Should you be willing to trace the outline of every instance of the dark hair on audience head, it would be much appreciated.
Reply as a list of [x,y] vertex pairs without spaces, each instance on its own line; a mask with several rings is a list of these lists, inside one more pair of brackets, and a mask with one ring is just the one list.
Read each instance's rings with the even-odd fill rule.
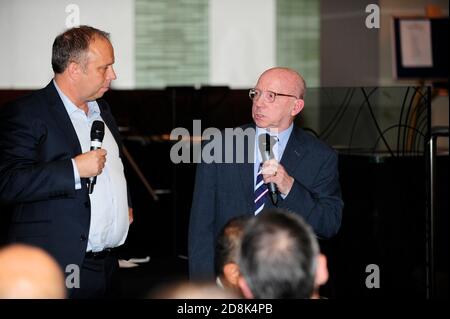
[[215,250],[215,271],[217,276],[223,276],[223,267],[228,263],[232,262],[237,263],[238,259],[239,249],[244,229],[246,224],[253,216],[251,215],[244,215],[242,216],[235,217],[229,220],[222,229],[217,238]]
[[239,264],[241,272],[255,298],[282,299],[309,298],[313,295],[316,267],[316,258],[319,253],[319,246],[311,227],[298,215],[278,209],[273,209],[264,212],[248,222],[242,239]]

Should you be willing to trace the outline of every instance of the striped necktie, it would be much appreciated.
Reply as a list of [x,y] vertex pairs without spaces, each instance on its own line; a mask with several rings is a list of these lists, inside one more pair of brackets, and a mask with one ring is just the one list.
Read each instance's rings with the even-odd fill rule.
[[254,195],[255,210],[254,214],[256,215],[262,211],[263,210],[266,199],[266,195],[268,191],[267,185],[264,182],[262,174],[262,163],[261,163],[258,170],[255,188],[255,197]]

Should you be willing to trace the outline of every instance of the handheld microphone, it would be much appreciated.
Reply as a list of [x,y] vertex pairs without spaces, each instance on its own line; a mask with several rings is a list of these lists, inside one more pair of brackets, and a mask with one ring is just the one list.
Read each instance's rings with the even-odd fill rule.
[[[99,120],[95,120],[92,125],[90,134],[91,136],[91,145],[90,150],[96,150],[101,148],[103,139],[104,138],[105,128],[105,123]],[[88,182],[88,186],[89,194],[92,194],[97,177],[95,176],[89,178]]]
[[[259,148],[262,158],[263,162],[274,158],[273,150],[273,146],[276,142],[276,139],[268,134],[262,134],[260,135],[259,136]],[[276,206],[278,201],[277,190],[276,184],[272,182],[271,181],[268,185],[269,192],[272,203]]]

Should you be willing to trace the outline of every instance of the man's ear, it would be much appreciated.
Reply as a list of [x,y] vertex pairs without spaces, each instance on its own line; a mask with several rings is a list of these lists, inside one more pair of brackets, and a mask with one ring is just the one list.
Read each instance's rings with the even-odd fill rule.
[[295,116],[302,111],[302,110],[304,106],[304,100],[302,99],[297,99],[295,102],[294,106],[291,112],[291,116]]
[[69,62],[66,71],[71,79],[75,80],[79,78],[80,74],[83,72],[81,64],[74,62]]
[[235,287],[238,287],[238,282],[240,274],[239,267],[236,263],[232,263],[232,262],[226,264],[223,269],[224,276],[227,281]]
[[254,299],[254,296],[249,287],[246,281],[243,276],[239,276],[238,283],[240,288],[243,295],[246,299]]
[[316,257],[317,259],[317,269],[315,279],[315,286],[318,287],[325,284],[327,282],[329,275],[327,265],[327,260],[325,255],[321,254],[320,254]]

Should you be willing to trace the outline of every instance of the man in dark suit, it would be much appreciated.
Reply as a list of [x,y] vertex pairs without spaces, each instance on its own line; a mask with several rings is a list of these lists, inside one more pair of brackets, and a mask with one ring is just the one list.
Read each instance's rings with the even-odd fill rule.
[[[67,275],[66,284],[70,289],[68,296],[72,298],[108,297],[114,289],[113,285],[118,264],[114,248],[122,245],[127,236],[131,214],[121,156],[121,144],[119,132],[108,106],[101,98],[116,77],[113,67],[114,52],[107,33],[87,26],[70,29],[56,37],[52,51],[52,66],[55,73],[54,79],[43,89],[37,91],[4,107],[0,116],[0,200],[14,204],[14,209],[9,237],[11,242],[22,242],[43,248],[55,258]],[[102,149],[90,151],[90,132],[93,121],[105,122],[105,131]],[[87,186],[90,176],[98,178],[93,193],[89,194]]]
[[[276,207],[283,208],[300,215],[312,226],[317,236],[324,238],[329,238],[335,235],[340,227],[343,203],[341,197],[337,165],[337,154],[327,145],[293,125],[294,118],[304,107],[305,84],[303,79],[296,71],[286,68],[273,68],[264,72],[260,77],[255,88],[250,90],[249,95],[253,102],[252,114],[255,125],[242,126],[243,134],[237,134],[233,139],[234,154],[230,155],[233,160],[220,163],[213,161],[202,161],[197,167],[196,179],[189,228],[189,266],[191,279],[212,279],[214,274],[214,250],[217,234],[227,221],[233,217],[245,214],[260,214],[264,209]],[[260,151],[261,141],[259,136],[269,134],[268,140],[276,142],[271,148],[274,158],[263,158]],[[241,164],[238,160],[237,146],[243,142],[244,146],[254,151],[244,152],[244,160]],[[267,187],[268,183],[273,183],[277,189],[272,200]],[[224,147],[221,156],[225,158],[231,149]],[[224,136],[218,144],[226,145]],[[254,134],[245,134],[249,131]]]

